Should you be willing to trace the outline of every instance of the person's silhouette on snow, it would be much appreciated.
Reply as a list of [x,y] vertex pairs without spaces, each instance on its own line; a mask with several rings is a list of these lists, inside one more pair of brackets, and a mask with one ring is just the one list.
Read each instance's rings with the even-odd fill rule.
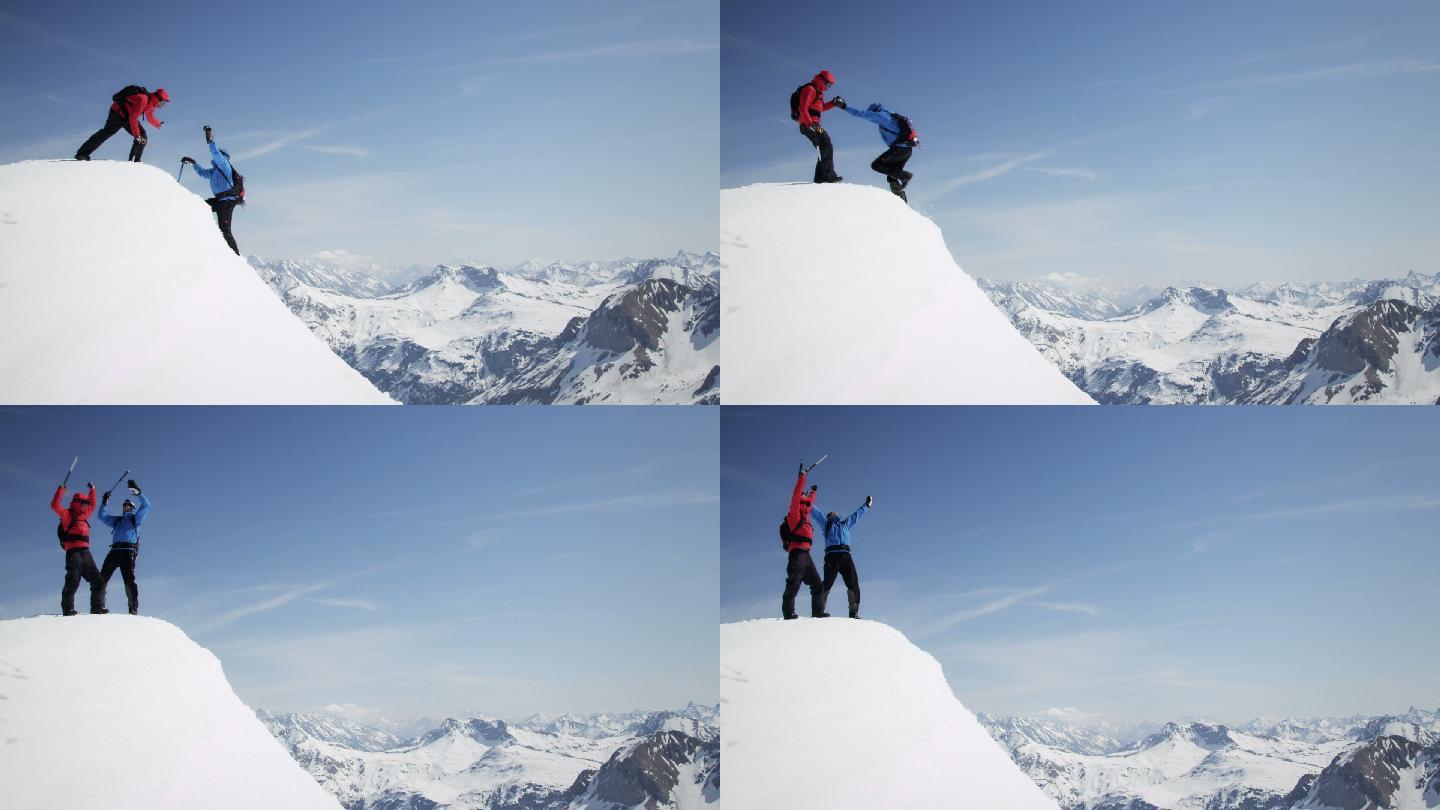
[[847,589],[849,618],[859,618],[860,590],[857,574],[850,551],[850,530],[873,504],[873,498],[867,496],[865,502],[850,517],[842,519],[836,512],[830,511],[822,517],[816,509],[811,516],[818,520],[823,520],[825,541],[824,574],[822,597],[822,609],[837,576],[842,577]]
[[835,104],[853,115],[878,125],[882,139],[889,148],[872,162],[871,169],[886,176],[891,192],[908,202],[905,190],[913,176],[905,167],[919,141],[908,119],[890,111],[878,103],[870,104],[864,111],[846,106],[842,99],[837,99]]
[[229,153],[217,147],[213,140],[213,131],[208,125],[203,128],[206,141],[212,156],[211,168],[207,169],[200,166],[193,158],[186,156],[182,158],[182,163],[193,165],[195,173],[209,181],[213,197],[206,200],[216,215],[218,226],[227,244],[236,254],[241,255],[231,230],[234,208],[244,202],[235,190],[234,170],[229,161]]
[[105,493],[97,517],[112,530],[111,545],[99,576],[102,580],[102,592],[116,569],[120,570],[126,593],[129,613],[135,616],[138,612],[138,587],[135,577],[136,559],[138,555],[139,538],[138,527],[145,521],[149,508],[149,499],[145,496],[132,478],[127,483],[130,492],[139,499],[138,507],[132,500],[126,499],[122,505],[122,515],[112,517],[106,513],[110,493]]
[[164,123],[155,117],[155,111],[167,104],[170,99],[168,92],[161,87],[152,93],[140,86],[130,85],[115,94],[104,126],[93,134],[75,153],[75,160],[88,161],[92,152],[113,135],[125,128],[133,138],[132,144],[127,161],[142,162],[141,157],[148,140],[148,134],[140,122],[142,114],[156,128],[162,127]]
[[822,112],[844,104],[842,97],[826,103],[824,92],[836,82],[833,74],[827,70],[822,70],[808,83],[799,88],[795,110],[800,132],[819,151],[814,176],[814,183],[840,182],[843,178],[836,173],[833,161],[833,146],[829,136],[820,123]]
[[788,556],[785,588],[782,597],[782,616],[786,619],[798,618],[794,608],[795,598],[802,583],[809,586],[811,598],[811,617],[825,617],[824,603],[821,579],[809,552],[813,539],[813,528],[810,523],[812,507],[818,488],[814,485],[807,491],[805,485],[807,477],[805,467],[802,461],[785,522],[781,526],[782,545]]
[[58,486],[51,503],[51,508],[58,516],[60,521],[57,531],[61,546],[65,552],[65,577],[61,595],[62,614],[66,616],[77,615],[74,606],[74,596],[81,578],[86,580],[90,588],[90,613],[95,614],[105,613],[105,585],[97,569],[89,548],[89,519],[96,506],[94,483],[87,483],[88,494],[75,493],[68,507],[61,506],[66,489],[63,484]]

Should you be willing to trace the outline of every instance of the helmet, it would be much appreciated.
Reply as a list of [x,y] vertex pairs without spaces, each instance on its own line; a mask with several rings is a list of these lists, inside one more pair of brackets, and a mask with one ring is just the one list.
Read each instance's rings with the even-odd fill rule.
[[163,102],[170,102],[170,96],[166,90],[162,88],[159,88],[152,94],[158,99]]
[[122,505],[122,511],[127,510],[134,509],[135,505],[133,501],[127,498]]
[[819,78],[827,83],[832,85],[835,84],[835,78],[832,72],[828,70],[822,70],[817,74],[817,78]]

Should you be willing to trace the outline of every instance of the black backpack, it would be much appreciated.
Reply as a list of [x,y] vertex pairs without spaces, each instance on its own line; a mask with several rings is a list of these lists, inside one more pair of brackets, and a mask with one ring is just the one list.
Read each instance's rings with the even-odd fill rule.
[[892,117],[901,128],[893,145],[910,144],[914,145],[917,141],[916,134],[910,121],[907,117],[897,113],[891,112]]
[[790,99],[790,116],[792,120],[798,121],[799,115],[799,101],[801,91],[810,84],[808,82],[797,87],[792,93]]
[[132,95],[139,94],[149,95],[149,91],[145,87],[136,85],[129,85],[124,88],[113,95],[112,98],[122,113],[125,109],[125,99]]
[[788,525],[788,515],[787,518],[782,520],[779,527],[779,531],[782,542],[782,549],[788,550],[789,544],[794,543],[805,542],[805,538],[795,535]]
[[245,205],[245,194],[244,179],[243,175],[236,170],[232,162],[231,166],[232,176],[232,188],[225,194],[233,194],[241,206]]

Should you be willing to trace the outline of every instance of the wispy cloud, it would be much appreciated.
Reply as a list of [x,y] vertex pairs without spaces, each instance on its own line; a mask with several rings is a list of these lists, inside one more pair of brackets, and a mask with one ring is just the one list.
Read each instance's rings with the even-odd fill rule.
[[1409,58],[1399,58],[1387,60],[1344,64],[1298,71],[1281,72],[1222,81],[1201,85],[1202,88],[1214,88],[1285,84],[1313,81],[1388,77],[1440,71],[1440,62],[1431,59]]
[[1013,156],[979,171],[958,176],[939,183],[933,187],[927,189],[925,196],[927,200],[938,199],[962,187],[1003,176],[1029,163],[1046,158],[1054,153],[1053,148],[1024,155]]
[[1003,611],[1053,590],[1054,584],[1019,590],[1012,590],[976,606],[939,615],[911,626],[910,635],[915,638],[925,638],[942,633],[964,622]]
[[59,478],[53,479],[45,476],[33,470],[27,469],[8,461],[0,460],[0,477],[10,478],[28,483],[50,485],[59,483]]
[[1060,603],[1052,602],[1033,602],[1035,606],[1054,611],[1080,613],[1092,616],[1099,616],[1104,611],[1100,607],[1089,603],[1067,602]]
[[1081,179],[1091,181],[1099,180],[1103,176],[1099,171],[1081,167],[1029,167],[1028,171],[1054,176]]
[[1435,509],[1440,508],[1440,496],[1425,494],[1409,494],[1405,495],[1392,495],[1336,501],[1327,501],[1276,510],[1236,514],[1223,514],[1199,520],[1155,527],[1162,530],[1189,529],[1219,524],[1282,519],[1286,520],[1336,514],[1364,514],[1368,513]]
[[[394,108],[384,108],[303,129],[278,132],[254,132],[237,134],[229,137],[236,140],[246,140],[257,137],[269,138],[266,142],[235,155],[236,160],[246,160],[271,154],[285,148],[302,142],[331,129],[363,121],[384,117],[394,113]],[[350,154],[360,157],[368,156],[369,151],[359,147],[302,145],[316,151]],[[356,154],[357,150],[364,154]]]
[[116,56],[17,16],[0,10],[0,26],[16,29],[23,33],[25,40],[33,42],[37,41],[49,46],[62,48],[86,55],[100,60],[112,63],[122,61]]
[[1189,105],[1184,120],[1188,121],[1195,120],[1210,114],[1219,109],[1228,101],[1228,97],[1222,96],[1199,99]]
[[436,68],[434,72],[460,71],[499,65],[533,64],[615,57],[638,57],[694,53],[718,50],[718,43],[679,38],[637,41],[584,48],[543,52],[496,58]]
[[308,145],[302,145],[305,149],[325,154],[345,155],[360,158],[368,158],[372,153],[370,149],[358,146],[336,145]]
[[380,608],[379,603],[369,600],[355,599],[309,598],[306,602],[334,607],[354,609],[375,612]]

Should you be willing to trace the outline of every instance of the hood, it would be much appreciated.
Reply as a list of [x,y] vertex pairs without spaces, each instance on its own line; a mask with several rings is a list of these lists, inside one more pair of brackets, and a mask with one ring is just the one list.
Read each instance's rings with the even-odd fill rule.
[[822,70],[813,77],[811,83],[816,89],[822,92],[828,89],[827,82],[831,85],[835,83],[834,75],[828,70]]

